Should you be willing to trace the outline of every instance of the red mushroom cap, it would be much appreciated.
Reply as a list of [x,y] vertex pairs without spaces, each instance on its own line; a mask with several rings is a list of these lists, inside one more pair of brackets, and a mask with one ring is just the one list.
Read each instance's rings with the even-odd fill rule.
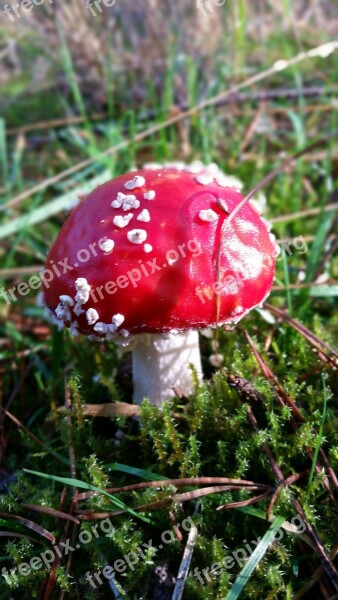
[[[51,282],[44,285],[45,303],[57,319],[77,332],[111,338],[146,332],[151,333],[207,327],[217,324],[217,297],[219,306],[218,323],[235,322],[265,299],[271,289],[275,268],[276,244],[265,223],[248,202],[243,206],[227,228],[225,222],[244,197],[236,189],[224,187],[224,183],[206,171],[196,174],[188,167],[183,170],[168,168],[149,170],[144,169],[120,176],[98,187],[79,203],[65,222],[47,258],[46,267],[56,274]],[[55,272],[58,265],[59,277]]]

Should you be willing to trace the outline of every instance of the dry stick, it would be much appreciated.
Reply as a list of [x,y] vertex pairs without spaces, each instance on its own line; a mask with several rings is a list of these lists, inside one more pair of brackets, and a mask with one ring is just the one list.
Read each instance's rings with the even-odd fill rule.
[[308,58],[322,56],[324,57],[330,54],[338,48],[338,42],[332,42],[315,47],[306,52],[302,52],[288,60],[278,61],[266,70],[253,76],[242,82],[235,85],[227,91],[218,94],[212,98],[204,100],[195,106],[187,110],[174,115],[165,121],[155,125],[127,140],[120,142],[114,146],[69,168],[58,174],[53,176],[23,192],[5,204],[0,207],[0,211],[14,206],[35,193],[42,190],[79,171],[95,163],[98,159],[110,156],[127,147],[132,143],[137,143],[168,127],[177,123],[184,119],[194,115],[204,109],[213,106],[218,102],[227,98],[246,87],[252,86],[257,83],[264,80],[273,75],[284,70],[289,67],[297,64]]
[[190,530],[180,566],[172,598],[172,600],[181,600],[183,592],[186,579],[188,575],[193,553],[195,544],[196,537],[198,532],[197,527],[193,524]]

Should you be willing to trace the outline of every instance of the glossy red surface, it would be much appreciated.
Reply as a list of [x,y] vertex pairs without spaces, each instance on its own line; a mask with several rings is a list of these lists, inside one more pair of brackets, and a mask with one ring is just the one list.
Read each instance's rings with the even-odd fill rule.
[[[79,276],[85,278],[91,287],[91,295],[83,309],[96,308],[100,322],[110,323],[113,315],[118,313],[126,317],[122,327],[132,333],[165,331],[173,329],[202,328],[216,322],[216,298],[219,297],[220,311],[219,322],[233,322],[264,300],[272,285],[275,267],[275,244],[270,238],[266,226],[254,209],[247,202],[227,229],[226,222],[228,215],[217,205],[217,199],[223,199],[231,212],[243,198],[235,189],[222,187],[215,181],[207,185],[199,184],[194,174],[171,169],[137,171],[120,176],[96,188],[74,209],[64,224],[47,258],[46,269],[59,264],[59,271],[64,271],[59,261],[73,267],[59,276],[55,276],[49,287],[44,289],[46,305],[55,312],[61,295],[76,296],[75,281]],[[119,192],[135,195],[140,202],[139,208],[126,211],[110,207]],[[132,243],[127,239],[127,232],[138,228],[146,232],[148,238],[140,245]],[[72,312],[72,321],[78,321],[80,331],[87,334],[96,333],[88,324],[85,312],[78,317]],[[113,216],[133,213],[133,218],[127,227],[120,229],[113,224]],[[132,190],[125,189],[124,184],[136,175],[145,177],[145,185]],[[114,250],[107,254],[98,247],[98,241],[106,236],[115,242]],[[211,208],[218,217],[212,223],[201,220],[199,212]],[[145,207],[150,213],[150,222],[143,222],[136,218]],[[142,194],[152,189],[157,193],[153,200],[145,200]],[[217,282],[217,251],[220,246],[219,264],[220,276]],[[153,250],[146,254],[143,244],[150,244]]]

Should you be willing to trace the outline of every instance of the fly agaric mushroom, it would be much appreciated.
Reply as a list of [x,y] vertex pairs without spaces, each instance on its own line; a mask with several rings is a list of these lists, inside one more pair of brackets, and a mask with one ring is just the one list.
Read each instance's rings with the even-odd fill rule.
[[189,395],[193,390],[192,364],[200,380],[202,375],[198,337],[198,329],[237,322],[254,307],[260,305],[270,292],[275,270],[276,243],[265,222],[250,203],[244,204],[227,229],[226,221],[244,197],[214,165],[208,168],[195,164],[188,166],[178,164],[165,168],[156,165],[120,176],[98,187],[79,203],[64,224],[47,258],[46,268],[53,272],[55,265],[63,266],[63,272],[45,285],[44,300],[54,321],[61,327],[70,327],[73,334],[83,333],[90,340],[113,340],[132,349],[134,401],[139,404],[145,396],[158,406],[174,394]]

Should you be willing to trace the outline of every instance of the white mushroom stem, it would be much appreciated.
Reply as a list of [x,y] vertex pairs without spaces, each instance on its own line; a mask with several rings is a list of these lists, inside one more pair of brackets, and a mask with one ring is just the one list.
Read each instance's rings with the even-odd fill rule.
[[178,394],[187,396],[193,392],[194,388],[192,371],[189,365],[193,365],[199,380],[202,380],[202,371],[199,346],[198,331],[190,330],[183,333],[169,333],[166,337],[156,334],[144,335],[132,351],[134,394],[134,402],[140,404],[144,398],[148,398],[155,406],[161,407],[164,401]]

